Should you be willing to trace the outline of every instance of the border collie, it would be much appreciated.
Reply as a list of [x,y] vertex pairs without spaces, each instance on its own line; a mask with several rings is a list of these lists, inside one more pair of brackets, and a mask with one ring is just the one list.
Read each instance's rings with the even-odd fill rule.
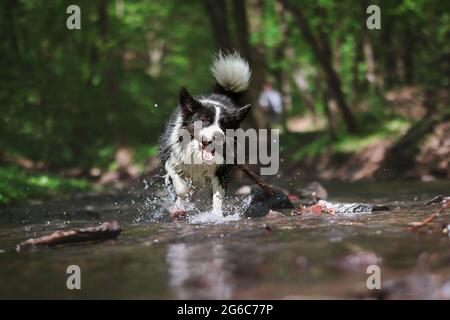
[[207,186],[211,190],[212,198],[212,211],[217,214],[222,214],[222,206],[224,198],[227,175],[230,165],[225,164],[224,153],[217,150],[224,150],[226,143],[226,130],[238,128],[251,109],[250,105],[243,106],[241,102],[249,85],[251,74],[248,62],[243,59],[236,53],[227,54],[219,53],[213,61],[210,70],[215,80],[213,94],[192,97],[184,87],[180,90],[179,104],[172,114],[160,140],[159,156],[166,171],[165,182],[168,187],[172,187],[176,194],[176,202],[170,213],[177,215],[186,214],[190,196],[195,188]]

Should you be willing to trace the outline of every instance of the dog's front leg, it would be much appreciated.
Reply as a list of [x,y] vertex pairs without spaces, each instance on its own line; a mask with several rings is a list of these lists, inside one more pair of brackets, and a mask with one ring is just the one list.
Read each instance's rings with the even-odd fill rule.
[[174,209],[176,210],[180,210],[185,211],[189,202],[189,195],[188,186],[187,182],[183,180],[180,176],[176,175],[175,177],[172,177],[173,184],[174,186],[175,192],[177,196]]
[[217,177],[213,177],[212,179],[211,177],[211,185],[213,200],[213,212],[218,214],[222,214],[222,209],[225,192],[224,188],[223,187],[220,183],[218,178]]
[[189,186],[187,182],[170,166],[166,165],[167,177],[171,182],[174,188],[176,195],[176,199],[175,204],[171,211],[174,212],[179,212],[180,214],[183,212],[187,213],[186,208],[187,210],[187,206],[189,199]]

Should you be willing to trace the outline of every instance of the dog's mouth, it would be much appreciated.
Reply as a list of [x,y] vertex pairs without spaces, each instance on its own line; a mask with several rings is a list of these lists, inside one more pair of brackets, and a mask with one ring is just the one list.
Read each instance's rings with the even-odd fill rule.
[[202,140],[201,147],[202,159],[206,161],[211,161],[214,159],[215,153],[215,149],[211,141]]

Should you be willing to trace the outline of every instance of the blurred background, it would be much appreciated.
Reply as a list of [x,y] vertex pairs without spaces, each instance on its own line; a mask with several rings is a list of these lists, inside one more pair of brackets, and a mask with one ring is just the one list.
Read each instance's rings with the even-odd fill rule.
[[[344,180],[349,181],[369,179],[412,179],[429,180],[450,178],[450,110],[449,106],[450,12],[448,5],[438,0],[371,1],[241,0],[134,0],[81,0],[77,1],[3,0],[0,7],[0,204],[16,204],[28,199],[46,197],[72,191],[96,190],[152,174],[157,167],[158,138],[170,113],[176,107],[180,86],[186,86],[192,94],[208,93],[212,81],[208,68],[213,54],[219,50],[236,50],[249,60],[254,74],[249,96],[254,108],[245,125],[258,128],[276,127],[281,129],[282,164],[279,177],[294,176],[300,179]],[[377,4],[381,9],[381,30],[369,30],[366,26],[368,4]],[[75,4],[81,8],[81,30],[67,30],[67,6]]]

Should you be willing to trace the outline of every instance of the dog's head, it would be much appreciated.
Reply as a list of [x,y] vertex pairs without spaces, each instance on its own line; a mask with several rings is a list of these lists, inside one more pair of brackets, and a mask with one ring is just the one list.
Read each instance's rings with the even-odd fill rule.
[[221,95],[213,95],[206,97],[195,98],[183,87],[180,92],[180,102],[183,127],[189,132],[197,144],[196,146],[201,154],[201,158],[206,162],[210,162],[214,160],[216,150],[224,145],[226,129],[237,129],[248,114],[251,108],[250,104],[240,108],[234,104],[231,99]]

